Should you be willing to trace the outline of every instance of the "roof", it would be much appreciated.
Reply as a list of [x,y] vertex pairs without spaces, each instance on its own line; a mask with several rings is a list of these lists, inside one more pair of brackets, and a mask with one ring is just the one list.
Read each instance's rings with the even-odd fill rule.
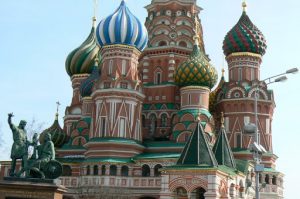
[[213,151],[215,155],[217,161],[219,165],[224,165],[235,169],[236,167],[235,159],[234,159],[232,151],[227,138],[226,133],[224,126],[222,126],[219,133],[218,137],[215,144],[213,148]]
[[195,130],[189,140],[186,144],[184,149],[177,163],[177,165],[184,165],[195,166],[200,167],[198,166],[211,167],[217,167],[218,165],[217,161],[209,145],[202,126],[199,121]]
[[134,160],[143,159],[157,159],[174,158],[178,159],[180,157],[180,153],[143,153],[138,155],[133,158]]

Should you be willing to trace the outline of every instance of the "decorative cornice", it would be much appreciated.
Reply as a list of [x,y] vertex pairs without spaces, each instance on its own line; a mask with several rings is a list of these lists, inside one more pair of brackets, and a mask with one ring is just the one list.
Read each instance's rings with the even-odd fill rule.
[[225,58],[228,59],[229,59],[233,57],[248,56],[257,58],[261,59],[263,57],[259,54],[248,52],[235,52],[237,53],[232,53]]

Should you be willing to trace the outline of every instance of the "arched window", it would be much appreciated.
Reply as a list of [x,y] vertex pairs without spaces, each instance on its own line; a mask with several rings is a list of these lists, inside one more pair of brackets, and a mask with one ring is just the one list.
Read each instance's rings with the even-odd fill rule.
[[117,166],[115,165],[111,165],[110,168],[110,175],[112,176],[116,176],[117,174]]
[[179,44],[180,47],[185,47],[186,48],[187,47],[187,43],[184,41],[180,41]]
[[93,172],[94,175],[98,175],[98,166],[96,165],[94,165]]
[[161,84],[162,82],[161,72],[156,72],[155,79],[155,84]]
[[72,176],[72,170],[70,166],[68,165],[63,165],[63,171],[62,176]]
[[154,169],[154,176],[159,177],[157,176],[161,176],[161,172],[158,170],[162,168],[163,167],[159,164],[155,166]]
[[149,131],[150,129],[150,134],[153,135],[154,135],[154,134],[156,130],[157,124],[157,119],[155,114],[152,114],[150,117],[150,127]]
[[90,175],[90,166],[87,166],[86,169],[86,175]]
[[265,179],[265,183],[268,184],[269,184],[269,179],[270,181],[269,174],[266,174]]
[[145,177],[149,177],[150,175],[150,167],[149,166],[145,164],[145,165],[142,166],[142,176]]
[[106,173],[106,166],[104,165],[102,165],[101,170],[101,175],[105,175]]
[[129,170],[128,166],[122,166],[121,171],[121,176],[128,176],[128,172]]
[[162,114],[161,119],[161,126],[163,127],[167,127],[167,115],[166,114]]
[[273,176],[272,180],[272,184],[275,185],[277,185],[277,177],[275,176]]
[[158,44],[158,46],[167,46],[167,42],[165,41],[160,41]]

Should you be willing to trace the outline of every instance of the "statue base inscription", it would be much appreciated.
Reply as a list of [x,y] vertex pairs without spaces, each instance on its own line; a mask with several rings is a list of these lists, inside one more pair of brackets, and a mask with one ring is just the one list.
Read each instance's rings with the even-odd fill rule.
[[0,199],[63,199],[63,194],[67,192],[67,189],[64,187],[55,183],[55,180],[32,179],[18,178],[11,177],[7,177],[0,181]]

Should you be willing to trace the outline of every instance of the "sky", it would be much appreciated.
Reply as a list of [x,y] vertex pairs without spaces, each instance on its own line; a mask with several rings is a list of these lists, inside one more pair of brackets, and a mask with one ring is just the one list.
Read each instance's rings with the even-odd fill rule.
[[[7,123],[7,113],[12,112],[16,115],[12,122],[17,123],[22,119],[29,121],[35,120],[44,124],[45,129],[53,123],[56,110],[56,102],[60,100],[61,106],[59,111],[61,126],[65,107],[70,104],[72,92],[70,79],[65,70],[65,60],[68,54],[82,43],[88,35],[92,26],[93,6],[93,0],[0,0],[0,67],[1,71],[0,84],[1,92],[0,97],[0,160],[8,160],[12,139],[12,135]],[[284,72],[288,69],[295,67],[300,67],[299,59],[300,53],[300,13],[298,9],[300,5],[300,1],[296,0],[281,1],[277,0],[249,0],[247,12],[251,19],[265,35],[268,45],[267,53],[263,58],[263,62],[261,66],[261,79]],[[269,86],[275,92],[276,107],[273,119],[273,146],[275,154],[279,156],[277,163],[277,169],[285,174],[285,198],[294,199],[298,189],[298,180],[300,176],[298,169],[300,164],[299,149],[300,132],[298,127],[300,108],[300,74],[288,76],[288,82],[273,84]],[[220,74],[223,66],[227,69],[222,50],[222,44],[225,34],[237,23],[242,11],[241,0],[198,0],[198,5],[204,9],[201,13],[200,17],[202,21],[206,51]],[[99,0],[97,8],[97,18],[101,19],[110,14],[117,8],[121,0]],[[151,0],[127,0],[128,5],[132,12],[144,22],[147,12],[143,7],[149,4]]]

